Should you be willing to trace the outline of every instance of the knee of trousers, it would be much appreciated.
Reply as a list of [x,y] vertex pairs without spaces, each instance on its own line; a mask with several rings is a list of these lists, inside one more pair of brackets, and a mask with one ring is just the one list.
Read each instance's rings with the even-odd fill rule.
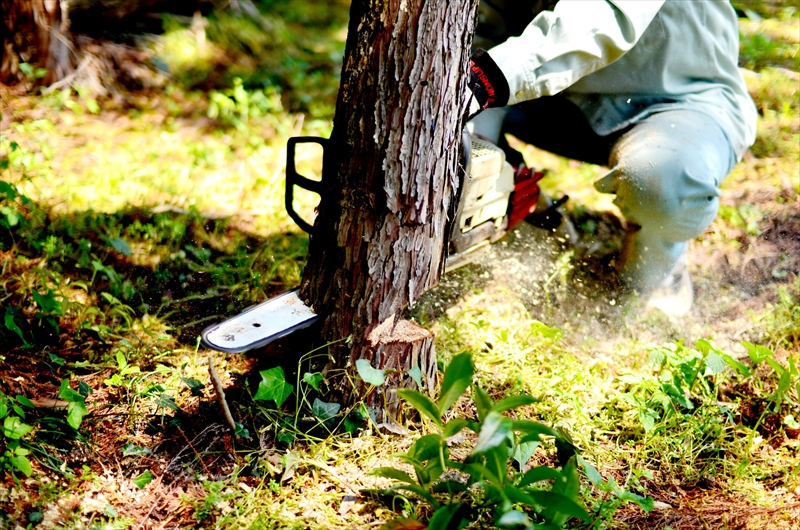
[[681,118],[691,118],[691,113],[686,116],[657,116],[642,127],[637,127],[621,138],[611,153],[612,170],[595,184],[597,190],[616,194],[615,203],[627,219],[666,242],[673,243],[687,241],[701,235],[718,213],[720,192],[718,187],[733,165],[731,150],[723,132],[713,123],[694,126],[671,127],[672,121],[681,126]]
[[628,164],[616,166],[608,175],[614,180],[616,197],[614,201],[628,221],[642,226],[646,231],[672,243],[687,241],[701,235],[718,214],[720,190],[713,183],[694,176],[681,160],[676,159],[659,165],[652,165],[648,162],[642,165]]

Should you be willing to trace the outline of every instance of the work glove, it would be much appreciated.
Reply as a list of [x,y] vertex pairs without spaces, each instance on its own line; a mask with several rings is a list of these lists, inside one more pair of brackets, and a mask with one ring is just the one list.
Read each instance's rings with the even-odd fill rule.
[[467,91],[468,111],[467,120],[471,120],[482,111],[492,107],[503,107],[508,103],[509,95],[509,87],[504,75],[492,58],[484,50],[478,49],[472,56],[470,60],[470,74],[467,85]]

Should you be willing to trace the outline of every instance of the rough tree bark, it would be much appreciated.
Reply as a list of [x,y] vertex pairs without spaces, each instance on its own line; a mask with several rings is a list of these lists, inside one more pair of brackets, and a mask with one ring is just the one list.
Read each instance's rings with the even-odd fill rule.
[[458,169],[466,76],[478,0],[353,0],[340,89],[331,139],[324,155],[324,191],[311,239],[300,295],[324,318],[322,335],[328,342],[350,336],[349,341],[331,346],[331,367],[351,369],[357,359],[369,359],[375,368],[389,370],[388,386],[366,396],[364,384],[345,389],[351,400],[364,399],[379,420],[399,414],[396,394],[388,389],[415,385],[405,371],[419,365],[423,375],[423,390],[433,390],[437,376],[432,332],[400,318],[402,310],[438,282],[443,268],[447,243],[446,221],[458,187]]

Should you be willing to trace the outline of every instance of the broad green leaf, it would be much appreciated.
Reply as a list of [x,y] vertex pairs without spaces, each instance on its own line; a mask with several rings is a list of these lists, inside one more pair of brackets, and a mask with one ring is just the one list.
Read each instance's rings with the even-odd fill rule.
[[435,511],[429,522],[428,528],[439,530],[459,530],[465,527],[470,522],[465,516],[465,505],[460,503],[454,503],[442,506]]
[[[443,460],[440,458],[432,458],[427,461],[427,463],[421,468],[421,474],[419,468],[417,471],[419,482],[422,486],[430,489],[434,483],[440,479],[445,471]],[[444,453],[446,452],[444,447],[442,447]]]
[[78,384],[78,390],[79,394],[85,398],[89,396],[89,395],[93,393],[93,389],[86,383],[83,381],[79,381]]
[[311,386],[315,391],[319,391],[319,385],[324,379],[321,373],[314,373],[306,372],[303,377],[302,381],[307,384]]
[[754,364],[758,364],[769,358],[773,358],[774,354],[771,350],[763,346],[757,345],[747,342],[743,342],[741,343],[747,350],[748,355]]
[[553,489],[554,492],[563,494],[571,498],[577,498],[579,493],[580,484],[580,480],[577,468],[577,455],[573,455],[566,463],[561,470],[561,479],[554,484]]
[[512,420],[504,417],[496,412],[489,412],[485,420],[482,424],[475,447],[471,453],[476,455],[505,444],[512,432]]
[[[0,194],[6,195],[7,199],[11,201],[15,200],[18,196],[17,190],[15,186],[4,181],[0,181]],[[11,142],[11,151],[13,152],[17,150],[20,146],[15,142]]]
[[419,366],[415,366],[408,370],[408,374],[412,379],[412,380],[416,382],[419,388],[422,388],[423,385],[422,380],[422,374],[421,370]]
[[198,380],[193,378],[189,378],[181,377],[181,381],[189,387],[192,397],[203,397],[204,395],[203,391],[205,387],[204,383]]
[[543,466],[539,466],[530,469],[521,478],[518,485],[521,489],[536,482],[540,482],[544,480],[561,480],[561,472],[551,467]]
[[88,411],[83,401],[75,401],[69,403],[67,409],[67,421],[70,426],[77,430],[80,427],[83,417],[87,415]]
[[788,373],[786,369],[776,361],[772,358],[771,357],[766,359],[766,361],[769,365],[779,376],[784,376],[782,375],[786,372]]
[[571,517],[575,517],[584,521],[589,521],[590,518],[586,510],[575,501],[561,494],[552,492],[529,490],[529,495],[534,498],[536,503],[541,506],[547,507],[547,512],[553,512],[563,516],[557,519],[567,518],[561,523],[554,524],[562,524]]
[[93,98],[88,98],[84,101],[88,111],[93,114],[99,114],[100,110],[100,108],[98,102]]
[[6,416],[3,422],[3,433],[5,437],[14,440],[20,439],[24,436],[32,431],[33,427],[22,422],[20,418],[16,416]]
[[385,382],[385,371],[374,368],[368,359],[358,359],[355,364],[359,375],[363,381],[374,386],[382,386]]
[[234,433],[236,437],[250,440],[250,432],[242,423],[238,422],[234,422]]
[[398,469],[390,467],[380,467],[372,470],[367,474],[396,480],[410,484],[416,484],[416,481],[408,474]]
[[561,338],[563,334],[562,331],[557,328],[547,326],[547,325],[539,321],[535,321],[531,323],[530,328],[531,333],[534,333],[540,335],[544,338],[553,340],[557,340]]
[[524,395],[520,395],[516,396],[511,396],[503,399],[494,404],[490,410],[496,412],[502,412],[518,408],[522,406],[540,402],[540,399]]
[[166,389],[163,385],[159,384],[157,384],[149,387],[144,391],[144,395],[149,396],[165,393]]
[[4,418],[7,415],[9,411],[8,401],[6,397],[0,393],[0,419]]
[[271,400],[275,402],[277,407],[281,406],[293,391],[293,386],[286,381],[282,367],[276,367],[259,372],[262,378],[253,400]]
[[28,344],[23,335],[22,331],[15,322],[16,310],[10,306],[6,306],[5,311],[4,322],[6,329],[15,333],[20,337],[24,344]]
[[775,411],[779,413],[783,397],[791,388],[791,374],[789,370],[785,370],[781,376],[774,394],[775,398]]
[[711,342],[706,339],[698,339],[695,344],[695,346],[703,355],[707,355],[711,352],[715,352],[719,353],[719,349],[714,346]]
[[463,418],[454,418],[446,423],[443,430],[442,436],[445,438],[449,438],[453,436],[462,430],[462,429],[470,426],[471,422]]
[[479,421],[484,421],[486,416],[492,407],[493,403],[487,392],[478,385],[473,385],[473,400],[477,409]]
[[175,401],[173,397],[165,393],[160,393],[153,402],[159,407],[165,409],[169,409],[175,411],[180,411],[180,408]]
[[129,443],[122,447],[122,452],[123,456],[147,456],[153,453],[149,449],[144,447],[140,447],[132,443]]
[[408,455],[412,458],[420,462],[424,462],[433,458],[439,459],[440,449],[445,443],[445,442],[441,435],[434,433],[421,437],[414,442],[408,451]]
[[26,397],[21,395],[17,395],[19,396],[16,396],[17,401],[22,405],[29,408],[35,408],[35,405]]
[[648,365],[654,369],[659,369],[666,359],[666,354],[664,348],[654,348],[649,351],[648,357]]
[[600,487],[602,489],[606,489],[602,486],[607,486],[606,482],[596,468],[581,457],[577,457],[578,462],[580,463],[588,480],[596,487]]
[[313,415],[323,422],[335,417],[338,413],[341,407],[341,405],[337,403],[333,403],[323,402],[316,397],[312,405]]
[[442,426],[441,419],[441,415],[435,404],[428,397],[421,393],[410,389],[399,389],[395,392],[402,398],[408,402],[420,412],[432,419],[437,425]]
[[641,423],[645,431],[649,433],[653,430],[658,419],[658,415],[652,410],[643,408],[639,410],[638,416]]
[[528,492],[512,486],[505,486],[502,490],[504,496],[513,503],[521,504],[533,507],[539,506],[539,504],[534,497],[529,494]]
[[356,409],[351,411],[351,413],[345,417],[344,424],[346,432],[352,435],[356,433],[359,430],[365,429],[368,416],[364,414],[361,410]]
[[143,489],[156,478],[150,470],[147,470],[141,474],[132,480],[132,481],[139,489]]
[[123,255],[127,257],[132,257],[131,247],[126,241],[118,237],[109,239],[109,244],[118,252]]
[[501,486],[507,482],[508,471],[509,451],[508,443],[503,443],[488,450],[482,453],[486,468],[489,469],[493,477],[496,477],[495,482],[497,485]]
[[522,443],[518,443],[514,445],[511,456],[518,464],[520,468],[526,465],[532,456],[539,444],[539,441],[529,441]]
[[522,527],[527,529],[532,528],[531,522],[527,514],[516,510],[512,510],[504,513],[496,520],[496,524],[500,526],[517,527]]
[[512,425],[513,431],[522,433],[528,435],[541,435],[557,437],[559,436],[557,431],[541,423],[528,420],[513,420]]
[[66,362],[65,359],[53,353],[49,353],[49,357],[51,362],[58,366],[65,366]]
[[745,365],[732,357],[726,354],[722,354],[721,356],[727,365],[734,369],[738,373],[744,377],[749,377],[752,373],[750,369]]
[[8,457],[9,463],[20,472],[29,477],[31,476],[32,472],[32,465],[28,458],[24,456],[18,455],[15,455]]
[[287,429],[279,432],[276,438],[278,442],[289,445],[293,444],[296,438],[296,434],[292,431]]
[[438,404],[439,416],[449,409],[452,405],[464,392],[471,385],[474,372],[474,368],[470,353],[462,353],[454,357],[446,369],[443,380]]
[[124,355],[121,351],[118,351],[115,356],[115,357],[117,364],[119,370],[122,371],[128,366],[128,362]]
[[720,374],[724,371],[727,366],[727,364],[722,356],[712,351],[707,356],[705,361],[707,369],[714,375]]
[[[588,518],[584,509],[575,502],[578,499],[580,487],[580,479],[577,470],[577,455],[572,455],[563,467],[561,471],[561,478],[555,481],[551,493],[560,495],[569,500]],[[562,525],[572,516],[581,517],[570,509],[563,509],[555,505],[544,504],[547,508],[545,511],[545,518],[551,522],[558,525]],[[566,443],[571,443],[565,440]]]
[[67,421],[70,426],[77,430],[80,426],[83,417],[88,414],[88,410],[85,405],[85,398],[78,392],[70,388],[69,384],[69,380],[62,380],[59,391],[58,398],[68,402],[67,413]]
[[62,304],[52,289],[49,289],[46,293],[42,294],[35,291],[32,294],[34,300],[42,313],[47,314],[59,315],[63,314]]
[[556,469],[545,466],[539,466],[531,469],[523,475],[518,485],[520,487],[525,487],[534,483],[546,480],[560,480],[562,477],[561,473]]
[[4,207],[0,207],[0,212],[5,216],[6,220],[5,224],[7,224],[9,228],[14,227],[19,224],[20,217],[15,210],[7,206],[2,206]]
[[[108,278],[111,283],[117,283],[118,279],[117,273],[110,267],[106,266],[98,260],[93,260],[91,264],[94,270],[101,273],[105,274]],[[114,303],[108,298],[110,297],[118,303],[119,301],[111,295],[105,296],[109,293],[102,293],[101,296],[110,302],[108,303]]]
[[647,513],[651,512],[654,508],[654,498],[644,497],[639,495],[628,491],[620,491],[617,495],[620,500],[622,500],[635,503]]
[[471,478],[471,482],[481,482],[485,480],[488,480],[494,483],[499,483],[501,478],[501,477],[496,476],[494,472],[486,466],[477,462],[472,462],[464,466],[464,471],[469,474]]

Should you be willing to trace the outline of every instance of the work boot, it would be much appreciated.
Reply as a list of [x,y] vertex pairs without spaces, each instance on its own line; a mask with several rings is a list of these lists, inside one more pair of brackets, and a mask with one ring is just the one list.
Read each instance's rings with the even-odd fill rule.
[[684,252],[668,275],[649,295],[646,307],[658,309],[669,316],[676,317],[683,316],[689,312],[693,303],[693,288],[687,265],[687,253]]

